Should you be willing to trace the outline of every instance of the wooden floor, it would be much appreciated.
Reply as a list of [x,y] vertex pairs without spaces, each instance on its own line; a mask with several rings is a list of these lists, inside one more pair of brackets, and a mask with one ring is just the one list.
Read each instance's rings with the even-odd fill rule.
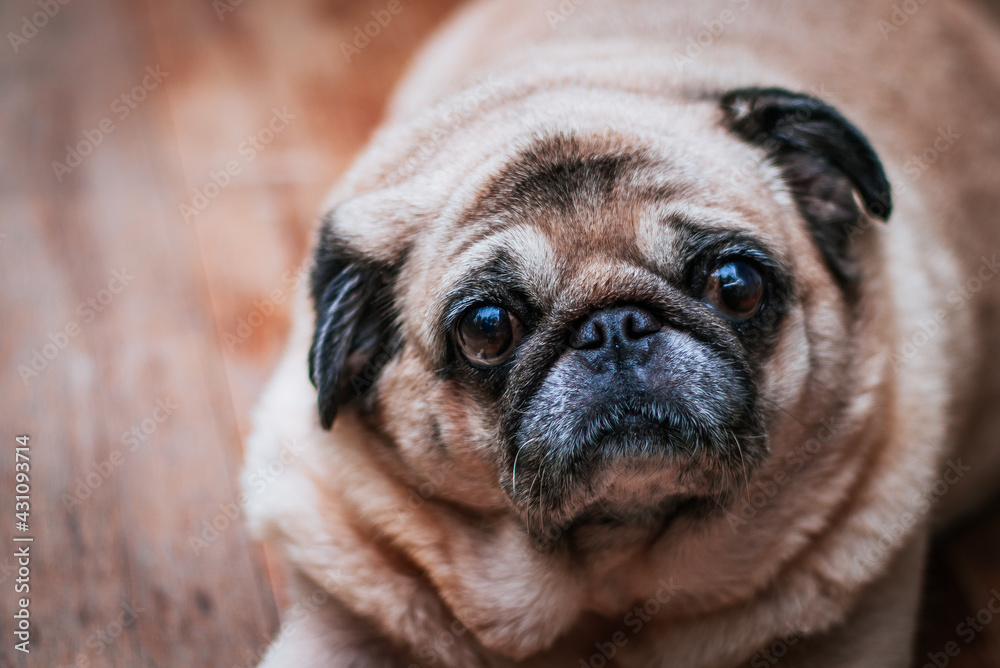
[[[0,273],[3,293],[0,346],[0,504],[0,666],[80,666],[253,666],[277,625],[282,575],[242,528],[236,482],[252,406],[280,351],[288,326],[288,303],[321,198],[379,120],[381,105],[409,55],[456,0],[404,1],[402,12],[348,62],[340,47],[386,3],[306,0],[267,3],[238,0],[147,2],[19,0],[0,3],[0,25],[8,43],[0,46],[0,194]],[[967,645],[955,626],[984,606],[992,588],[1000,589],[1000,508],[939,542],[931,570],[919,667],[955,639],[963,650],[948,666],[1000,666],[1000,623],[988,625]],[[18,533],[12,515],[15,436],[30,434],[30,529]],[[22,595],[30,596],[31,654],[14,650],[12,619]],[[30,545],[30,594],[13,594],[17,570],[12,546]],[[33,536],[33,543],[11,543],[14,536]]]

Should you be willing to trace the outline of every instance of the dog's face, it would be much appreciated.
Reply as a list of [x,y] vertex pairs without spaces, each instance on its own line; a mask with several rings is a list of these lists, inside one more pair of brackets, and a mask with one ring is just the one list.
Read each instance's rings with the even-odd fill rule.
[[[312,276],[317,325],[309,362],[323,427],[330,428],[338,411],[356,410],[391,446],[429,495],[494,509],[513,508],[530,532],[570,540],[575,526],[599,523],[661,528],[673,518],[703,516],[728,505],[777,447],[773,437],[775,416],[807,399],[807,389],[842,364],[861,277],[850,234],[865,213],[886,218],[890,208],[888,184],[874,153],[859,132],[831,108],[814,99],[780,90],[747,89],[675,104],[668,119],[649,120],[660,101],[621,105],[550,103],[534,122],[502,128],[487,118],[436,140],[435,155],[411,178],[392,178],[334,210],[323,228]],[[495,138],[478,147],[468,143],[477,132]]]

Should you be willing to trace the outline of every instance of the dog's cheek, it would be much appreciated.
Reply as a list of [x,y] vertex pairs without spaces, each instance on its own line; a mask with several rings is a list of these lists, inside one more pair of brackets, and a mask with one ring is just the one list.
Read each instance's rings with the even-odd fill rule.
[[497,481],[496,432],[487,409],[469,397],[464,388],[454,381],[443,380],[427,365],[415,355],[405,354],[386,366],[375,387],[376,404],[372,419],[395,449],[412,477],[411,502],[419,506],[434,498],[445,498],[481,506],[499,507],[505,502]]
[[437,407],[435,398],[437,381],[412,353],[405,349],[401,355],[387,364],[373,386],[372,421],[385,434],[392,445],[402,451],[430,451],[434,449],[433,417]]

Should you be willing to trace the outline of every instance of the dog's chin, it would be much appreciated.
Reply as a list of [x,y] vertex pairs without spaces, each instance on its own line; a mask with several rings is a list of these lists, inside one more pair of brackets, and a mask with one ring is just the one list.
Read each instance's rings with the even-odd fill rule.
[[585,527],[630,527],[641,533],[662,532],[681,518],[697,519],[727,506],[739,492],[766,454],[765,436],[758,431],[704,428],[675,414],[647,407],[604,412],[576,432],[586,437],[578,439],[566,438],[552,442],[525,439],[518,448],[517,459],[505,488],[529,531],[547,540],[569,538]]
[[720,505],[720,500],[712,496],[677,494],[660,499],[657,504],[644,506],[606,501],[598,502],[584,510],[569,524],[554,534],[551,529],[546,536],[558,535],[562,543],[585,549],[622,549],[630,541],[643,542],[658,538],[672,529],[681,530],[720,512],[725,506]]
[[621,475],[613,471],[599,475],[602,490],[587,489],[576,495],[570,503],[556,511],[528,507],[523,515],[528,532],[537,550],[548,551],[564,548],[579,550],[620,550],[628,545],[652,540],[675,528],[682,530],[718,512],[733,496],[729,488],[719,488],[708,493],[704,488],[694,491],[677,482],[677,474],[662,465],[648,471]]

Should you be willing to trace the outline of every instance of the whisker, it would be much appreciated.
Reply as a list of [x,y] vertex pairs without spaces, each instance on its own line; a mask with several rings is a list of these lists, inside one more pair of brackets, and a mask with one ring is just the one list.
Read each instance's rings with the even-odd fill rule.
[[[516,476],[517,460],[520,453],[527,444],[528,443],[523,443],[518,449],[515,455],[512,470],[512,495],[516,497]],[[529,491],[530,494],[530,488]]]
[[761,396],[759,398],[764,400],[771,404],[783,412],[794,420],[795,422],[804,427],[805,425],[800,421],[792,414],[779,404],[765,397]]

